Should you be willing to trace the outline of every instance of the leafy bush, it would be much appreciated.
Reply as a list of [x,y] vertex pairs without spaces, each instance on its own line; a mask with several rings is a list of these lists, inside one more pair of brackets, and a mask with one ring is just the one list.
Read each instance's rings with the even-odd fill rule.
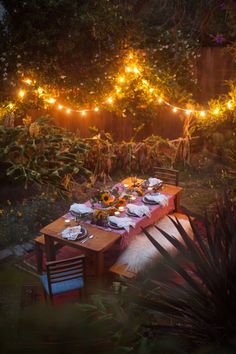
[[7,128],[0,126],[0,160],[6,176],[18,180],[25,182],[25,188],[29,183],[46,184],[50,184],[59,189],[64,189],[63,182],[64,177],[69,174],[77,178],[88,173],[84,168],[82,164],[82,157],[86,150],[86,146],[77,135],[64,131],[60,128],[54,126],[48,117],[42,117],[30,125]]
[[199,347],[208,347],[203,353],[233,353],[236,349],[236,308],[235,304],[236,290],[235,280],[236,264],[236,205],[226,196],[218,205],[218,214],[210,221],[206,219],[205,224],[206,238],[202,234],[190,218],[194,236],[193,240],[184,230],[178,220],[171,219],[182,236],[182,243],[173,237],[157,227],[163,235],[179,252],[182,261],[171,256],[145,229],[145,234],[165,259],[168,265],[179,277],[173,281],[164,280],[158,281],[158,275],[143,299],[143,304],[154,313],[158,311],[156,318],[162,314],[169,320],[168,326],[156,322],[151,327],[153,335],[180,336],[190,345],[188,353],[198,352]]
[[40,229],[45,225],[51,222],[60,216],[68,210],[68,202],[58,199],[57,194],[48,194],[42,193],[42,194],[34,198],[29,199],[20,204],[13,206],[9,200],[7,202],[4,208],[0,209],[0,248],[10,244],[19,243],[31,239],[36,236]]

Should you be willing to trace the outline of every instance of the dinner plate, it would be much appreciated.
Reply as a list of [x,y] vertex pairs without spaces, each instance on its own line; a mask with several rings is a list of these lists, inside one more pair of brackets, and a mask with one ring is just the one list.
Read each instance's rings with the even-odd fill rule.
[[86,228],[82,227],[81,228],[81,232],[79,233],[74,241],[80,241],[87,237],[88,233],[88,230]]
[[116,224],[111,222],[112,221],[108,221],[108,226],[111,228],[118,230],[122,230],[125,228],[123,227],[117,226]]
[[92,212],[90,213],[79,213],[72,211],[70,211],[71,215],[75,217],[81,218],[85,218],[92,214]]
[[146,204],[152,205],[156,205],[160,203],[153,201],[152,201],[145,198],[145,195],[142,199],[142,201]]
[[128,216],[135,217],[141,217],[145,215],[140,216],[136,214],[131,212],[131,210],[130,212],[128,208],[126,212],[126,213]]

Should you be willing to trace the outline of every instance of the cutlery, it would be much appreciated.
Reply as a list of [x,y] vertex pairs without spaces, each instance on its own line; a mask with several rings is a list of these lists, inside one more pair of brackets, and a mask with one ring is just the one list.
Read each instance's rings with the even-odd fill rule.
[[80,242],[80,243],[84,243],[90,239],[91,239],[95,236],[94,235],[90,235],[81,241]]

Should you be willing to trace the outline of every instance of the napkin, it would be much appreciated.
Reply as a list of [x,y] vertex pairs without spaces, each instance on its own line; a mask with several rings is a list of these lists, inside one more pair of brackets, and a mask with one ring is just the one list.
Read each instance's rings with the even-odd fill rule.
[[123,227],[127,232],[129,232],[129,228],[130,226],[135,227],[135,224],[131,218],[127,217],[123,217],[109,216],[108,219],[111,222],[115,224],[119,227]]
[[149,178],[148,181],[149,186],[152,187],[158,185],[163,182],[162,180],[155,178]]
[[163,207],[167,206],[168,204],[168,199],[165,195],[161,194],[147,194],[145,195],[145,199],[146,199],[150,201],[153,201],[159,204]]
[[70,210],[70,211],[74,212],[78,214],[91,213],[93,212],[93,209],[85,204],[79,204],[75,203],[71,205]]
[[61,234],[63,238],[65,238],[69,240],[73,240],[72,241],[76,240],[77,236],[82,233],[81,230],[81,226],[73,226],[75,227],[70,227],[63,230]]
[[130,212],[135,214],[139,216],[140,217],[144,215],[150,216],[150,212],[148,207],[144,205],[138,205],[132,204],[128,204],[127,207]]

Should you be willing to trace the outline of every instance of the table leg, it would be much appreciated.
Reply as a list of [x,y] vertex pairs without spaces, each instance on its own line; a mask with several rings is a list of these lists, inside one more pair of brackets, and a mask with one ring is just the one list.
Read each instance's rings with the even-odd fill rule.
[[45,239],[45,247],[46,257],[47,261],[54,261],[56,257],[55,247],[53,238],[47,235],[44,235]]
[[96,255],[96,274],[97,278],[100,278],[101,279],[103,275],[104,271],[104,253],[102,252],[97,252]]

